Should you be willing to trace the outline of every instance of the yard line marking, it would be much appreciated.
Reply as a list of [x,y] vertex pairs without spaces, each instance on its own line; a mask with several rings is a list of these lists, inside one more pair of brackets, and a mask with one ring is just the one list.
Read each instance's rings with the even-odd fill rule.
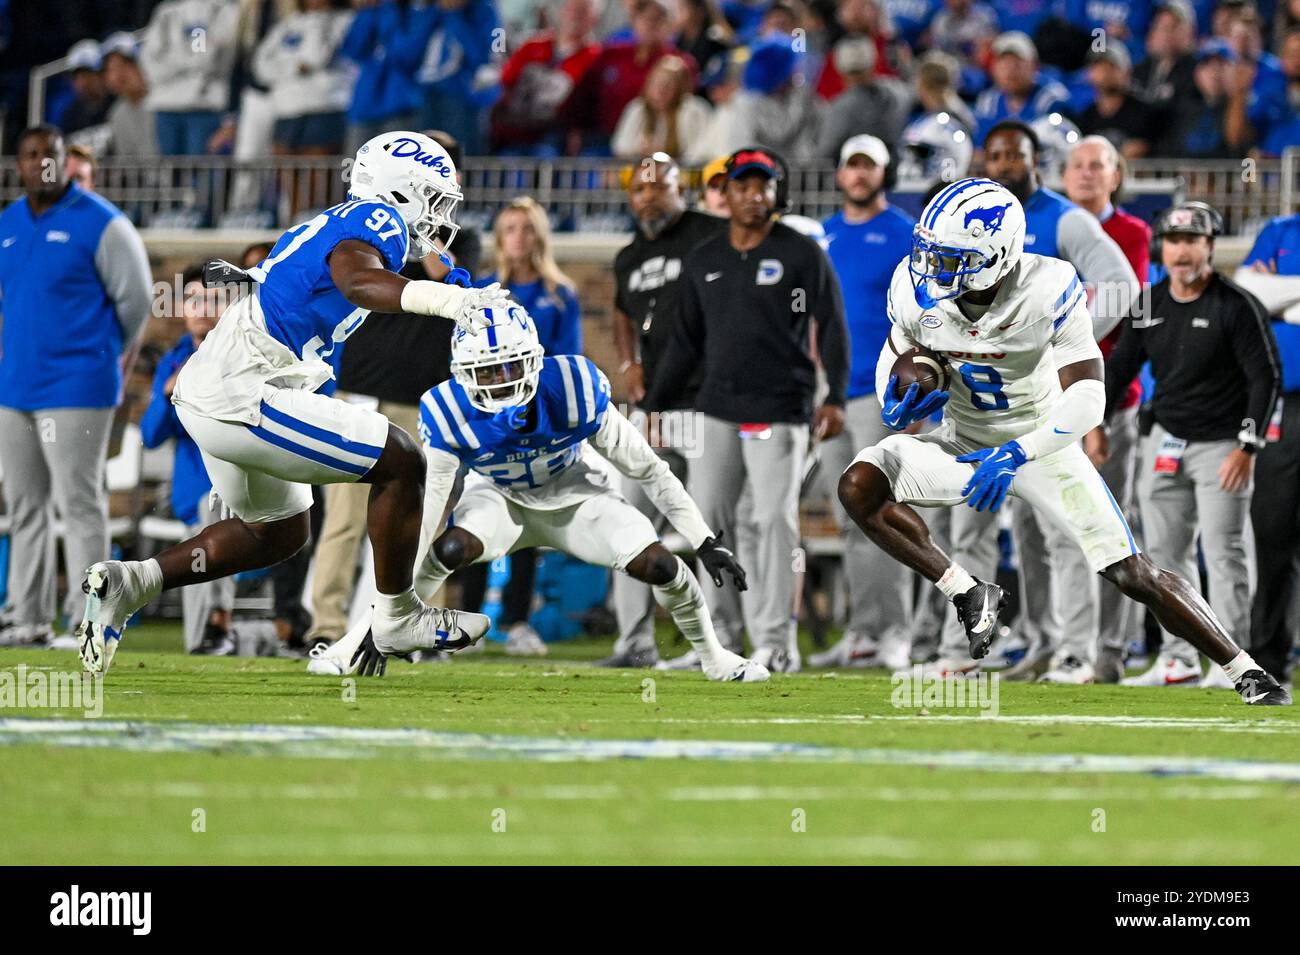
[[[1300,734],[1300,721],[1277,719],[1250,720],[1227,717],[1161,717],[1066,715],[1007,715],[1003,712],[997,716],[983,716],[972,714],[832,714],[804,717],[750,717],[684,718],[662,717],[653,719],[654,723],[700,725],[867,725],[875,721],[899,721],[917,724],[928,722],[971,722],[984,724],[1101,726],[1140,729],[1203,729],[1212,731],[1269,734]],[[622,723],[630,720],[583,718],[583,724]]]
[[1195,777],[1250,782],[1300,782],[1300,763],[1250,761],[1188,756],[986,752],[965,750],[947,751],[833,747],[787,742],[706,740],[627,740],[560,737],[546,738],[466,733],[444,733],[419,729],[389,729],[286,725],[248,725],[0,718],[0,745],[29,744],[77,748],[103,748],[145,752],[227,752],[233,754],[342,759],[374,758],[382,751],[404,751],[421,758],[449,760],[519,759],[542,762],[573,762],[621,759],[689,759],[731,761],[774,761],[906,766],[1008,772],[1106,773]]

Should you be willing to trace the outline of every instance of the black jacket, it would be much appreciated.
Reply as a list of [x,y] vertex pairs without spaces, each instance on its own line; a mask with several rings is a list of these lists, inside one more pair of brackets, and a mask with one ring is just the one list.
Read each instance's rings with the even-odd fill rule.
[[1187,304],[1172,299],[1168,277],[1150,289],[1149,309],[1140,298],[1127,319],[1117,345],[1106,362],[1107,415],[1146,361],[1150,361],[1156,384],[1152,407],[1155,419],[1171,435],[1189,441],[1235,440],[1243,430],[1263,438],[1280,389],[1281,369],[1275,338],[1263,307],[1253,295],[1216,273],[1200,296]]

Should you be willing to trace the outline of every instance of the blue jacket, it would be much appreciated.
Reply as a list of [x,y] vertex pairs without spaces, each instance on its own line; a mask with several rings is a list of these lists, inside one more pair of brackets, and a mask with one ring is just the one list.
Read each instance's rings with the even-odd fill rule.
[[[525,308],[533,320],[546,355],[582,355],[581,308],[577,297],[572,289],[562,285],[553,293],[548,292],[541,279],[531,283],[509,285],[507,290],[512,298]],[[476,281],[475,286],[482,287],[497,281],[495,273]]]
[[462,9],[444,10],[435,3],[411,10],[400,36],[392,45],[391,53],[396,65],[423,88],[467,100],[472,99],[474,78],[479,68],[491,62],[493,43],[499,23],[493,3],[488,0],[470,0]]
[[192,337],[187,333],[160,361],[154,377],[151,400],[140,422],[143,442],[146,448],[157,448],[170,439],[175,439],[171,497],[173,514],[187,524],[194,524],[198,518],[199,501],[210,492],[212,486],[198,446],[183,428],[169,397],[164,394],[164,385],[196,350]]
[[405,13],[395,0],[384,0],[379,5],[358,9],[340,47],[340,54],[360,66],[348,115],[350,121],[359,123],[380,121],[415,109],[419,102],[419,89],[411,74],[398,68],[390,54],[392,44],[401,34],[405,25]]
[[126,217],[112,204],[72,183],[63,197],[39,217],[33,218],[25,196],[0,212],[0,405],[25,411],[55,408],[110,408],[117,404],[121,387],[120,357],[124,342],[130,342],[148,316],[153,287],[143,243]]
[[[1277,275],[1294,276],[1300,275],[1300,215],[1276,217],[1262,230],[1244,261],[1243,266],[1249,266],[1257,262],[1274,262]],[[1284,394],[1300,391],[1300,325],[1275,320],[1272,324],[1282,366]]]

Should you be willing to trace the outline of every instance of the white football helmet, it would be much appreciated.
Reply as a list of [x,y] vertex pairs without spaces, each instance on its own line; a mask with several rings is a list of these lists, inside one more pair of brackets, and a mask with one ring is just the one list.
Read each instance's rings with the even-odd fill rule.
[[947,111],[922,115],[908,125],[901,138],[899,178],[932,181],[938,179],[951,182],[966,176],[973,157],[973,144],[969,130]]
[[937,302],[958,297],[966,292],[988,289],[1005,276],[1017,263],[1023,252],[1026,222],[1022,205],[1008,189],[990,179],[968,178],[952,183],[936,195],[926,207],[913,231],[912,251],[909,265],[916,302],[923,308],[933,307]]
[[523,306],[510,302],[506,308],[489,306],[482,311],[491,323],[471,333],[458,326],[453,335],[450,368],[453,376],[464,388],[473,406],[486,412],[495,413],[527,404],[536,394],[544,353],[533,322]]
[[1077,125],[1058,112],[1053,112],[1036,120],[1030,124],[1039,141],[1037,164],[1039,171],[1046,180],[1053,183],[1059,182],[1069,153],[1080,140],[1082,135]]
[[406,223],[415,255],[421,257],[440,250],[434,239],[439,239],[443,250],[449,245],[458,230],[453,218],[456,208],[463,199],[454,165],[446,150],[424,134],[407,131],[393,131],[371,139],[359,148],[350,172],[349,196],[356,199],[377,199],[394,206]]

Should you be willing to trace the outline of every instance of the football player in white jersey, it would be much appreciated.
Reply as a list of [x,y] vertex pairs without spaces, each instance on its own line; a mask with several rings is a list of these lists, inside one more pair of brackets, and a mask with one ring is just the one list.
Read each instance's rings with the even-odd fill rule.
[[[717,639],[700,585],[684,562],[663,546],[651,521],[624,498],[609,480],[608,464],[636,482],[688,542],[718,587],[728,573],[739,591],[747,588],[743,569],[710,528],[676,476],[622,413],[609,402],[609,381],[589,359],[579,355],[544,356],[533,321],[520,305],[488,309],[494,321],[483,330],[454,332],[451,363],[452,376],[422,397],[420,428],[427,468],[417,593],[428,602],[453,570],[469,563],[491,561],[525,547],[548,546],[650,584],[657,599],[690,642],[707,677],[717,681],[762,682],[770,677],[767,668],[724,648]],[[382,675],[386,663],[364,620],[334,646],[313,655],[310,673]],[[469,469],[448,529],[439,535],[444,509],[461,467]]]
[[[1291,695],[1232,641],[1194,586],[1141,555],[1116,501],[1078,443],[1081,436],[1101,423],[1105,404],[1102,357],[1094,339],[1084,290],[1073,267],[1064,261],[1023,252],[1025,217],[1018,200],[1004,187],[987,179],[964,179],[950,185],[930,200],[914,230],[912,256],[896,268],[888,300],[892,331],[878,362],[876,379],[884,423],[898,431],[944,408],[943,425],[926,435],[895,434],[860,452],[841,477],[838,496],[849,514],[872,542],[934,583],[953,603],[976,660],[987,654],[1005,598],[1001,588],[975,579],[932,542],[925,524],[908,504],[998,510],[1008,493],[1021,498],[1075,539],[1094,570],[1151,610],[1167,632],[1183,637],[1221,666],[1247,704],[1286,705]],[[944,355],[952,369],[950,389],[920,396],[914,383],[900,397],[891,370],[899,353],[920,346]]]

